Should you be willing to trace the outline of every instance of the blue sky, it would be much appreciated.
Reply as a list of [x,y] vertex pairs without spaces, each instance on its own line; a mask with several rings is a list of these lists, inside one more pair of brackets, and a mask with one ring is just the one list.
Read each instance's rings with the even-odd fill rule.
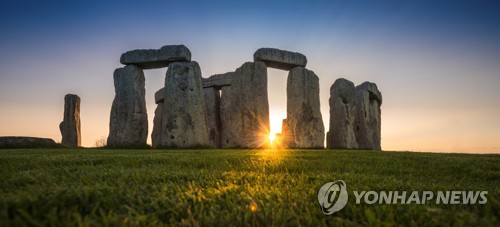
[[[82,97],[82,116],[83,144],[91,147],[96,139],[107,136],[110,106],[114,95],[112,73],[118,67],[120,54],[130,49],[157,48],[169,44],[184,44],[190,48],[194,60],[199,61],[204,77],[233,70],[252,58],[253,52],[260,47],[272,47],[300,52],[308,57],[308,68],[316,72],[320,78],[320,92],[323,118],[328,126],[328,90],[335,79],[342,77],[352,80],[356,85],[369,80],[377,83],[384,96],[382,111],[382,144],[384,149],[400,150],[475,152],[500,152],[500,88],[500,13],[500,3],[493,1],[210,1],[202,2],[184,1],[2,1],[0,10],[0,135],[27,135],[49,137],[60,140],[58,125],[62,118],[63,98],[65,93],[76,93]],[[285,117],[285,88],[287,72],[269,69],[271,118],[277,120]],[[162,86],[166,69],[146,71],[148,113],[152,119],[154,107],[151,95]]]

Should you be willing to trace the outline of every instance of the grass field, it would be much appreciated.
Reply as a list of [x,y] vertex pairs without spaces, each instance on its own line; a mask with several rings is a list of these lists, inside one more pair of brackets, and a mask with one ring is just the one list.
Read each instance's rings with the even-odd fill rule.
[[[500,155],[439,154],[429,153],[308,150],[149,150],[42,149],[20,150],[0,150],[0,226],[36,225],[53,225],[57,226],[80,225],[218,225],[224,226],[231,225],[364,225],[467,225],[500,226]],[[408,204],[404,205],[358,204],[354,202],[353,190],[437,191],[441,190],[488,191],[488,202],[483,205],[464,205]],[[325,183],[336,180],[345,180],[349,194],[349,201],[344,209],[328,217],[323,214],[317,200],[318,189]]]

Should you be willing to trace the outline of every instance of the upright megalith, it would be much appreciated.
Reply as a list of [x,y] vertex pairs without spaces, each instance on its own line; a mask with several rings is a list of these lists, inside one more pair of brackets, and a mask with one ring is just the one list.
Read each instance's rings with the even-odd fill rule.
[[381,150],[381,113],[380,108],[382,101],[382,96],[375,83],[366,82],[355,87],[353,83],[343,78],[335,81],[330,90],[330,124],[329,131],[327,135],[327,147],[337,149],[358,149]]
[[152,143],[152,147],[155,148],[159,147],[161,145],[162,127],[163,112],[164,104],[164,97],[165,99],[164,90],[166,88],[162,88],[155,93],[155,102],[157,106],[155,110],[153,122],[153,128],[151,137]]
[[355,105],[355,126],[354,130],[356,137],[359,149],[381,150],[381,112],[380,107],[382,103],[382,96],[375,83],[365,82],[360,85],[356,86]]
[[204,92],[205,104],[206,109],[208,133],[210,145],[217,148],[221,148],[222,146],[221,137],[222,139],[221,117],[220,110],[221,96],[220,94],[223,87],[231,86],[231,81],[233,73],[229,72],[230,73],[218,74],[213,75],[208,78],[202,78],[202,84]]
[[354,131],[354,122],[355,100],[356,91],[354,83],[345,79],[341,78],[336,80],[330,89],[330,96],[329,100],[330,112],[330,117],[329,132],[327,135],[327,147],[337,149],[356,149],[358,147]]
[[166,74],[164,96],[165,94],[163,112],[161,145],[167,147],[192,147],[209,145],[206,119],[204,95],[201,79],[201,71],[198,62],[178,62],[170,63]]
[[222,87],[221,93],[221,103],[220,107],[221,115],[222,147],[226,148],[237,147],[257,148],[269,145],[268,134],[269,136],[269,108],[267,88],[267,72],[266,63],[259,61],[245,63],[231,75],[231,86]]
[[145,80],[142,68],[134,65],[130,65],[116,69],[113,76],[114,77],[115,97],[112,106],[110,120],[110,130],[107,142],[108,147],[141,147],[146,146],[146,142],[148,129],[148,124],[146,108],[145,93]]
[[287,146],[291,148],[324,148],[324,136],[325,138],[324,127],[320,109],[319,88],[319,78],[314,72],[302,67],[296,67],[290,70],[287,81],[287,118],[285,122],[286,126],[286,131],[285,135],[289,137],[284,140],[288,142]]
[[157,49],[141,49],[128,51],[121,55],[120,62],[125,65],[131,65],[131,64],[139,66],[144,69],[150,69],[167,67],[170,63],[175,62],[191,62],[191,52],[186,46],[182,45],[167,45]]
[[66,146],[73,147],[77,147],[81,146],[81,136],[80,113],[80,97],[76,95],[72,94],[67,94],[64,98],[65,103],[64,104],[64,117],[62,121],[59,126],[62,136],[62,144]]
[[215,148],[221,148],[221,130],[220,107],[220,95],[219,91],[214,87],[208,87],[203,89],[204,91],[205,106],[207,122],[208,134],[210,145]]
[[272,48],[260,48],[255,52],[253,56],[255,61],[260,61],[265,62],[268,67],[285,70],[289,70],[293,68],[298,66],[305,67],[307,63],[307,59],[305,55],[299,53],[283,50]]

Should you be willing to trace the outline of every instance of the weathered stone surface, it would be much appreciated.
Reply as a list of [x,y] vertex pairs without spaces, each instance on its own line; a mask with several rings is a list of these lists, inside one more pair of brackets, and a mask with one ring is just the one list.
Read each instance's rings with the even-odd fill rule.
[[335,149],[357,149],[358,147],[354,131],[354,122],[355,100],[356,90],[354,84],[346,79],[341,78],[336,80],[330,88],[330,96],[329,100],[330,112],[330,117],[329,132],[327,135],[327,147]]
[[209,141],[211,145],[216,148],[221,148],[221,131],[220,108],[220,97],[219,90],[212,87],[208,87],[203,89],[204,91],[205,105],[207,122]]
[[53,148],[61,146],[57,144],[52,139],[46,138],[29,137],[11,136],[2,136],[4,137],[0,137],[0,148],[6,149],[15,148]]
[[170,64],[166,74],[164,95],[165,94],[162,126],[162,132],[161,145],[167,147],[192,147],[204,145],[209,145],[205,109],[204,94],[201,81],[201,71],[197,62],[191,62],[187,63],[181,62],[176,62]]
[[164,104],[162,99],[162,102],[157,103],[157,106],[154,114],[152,136],[151,134],[152,146],[153,148],[157,148],[157,147],[161,146],[162,128],[163,112]]
[[191,52],[186,46],[182,45],[168,45],[162,47],[159,49],[141,49],[128,51],[122,54],[120,59],[120,63],[127,65],[133,64],[141,67],[144,69],[149,69],[166,67],[172,62],[191,62]]
[[287,119],[283,119],[282,122],[282,135],[281,142],[283,147],[288,148],[289,145],[292,144],[293,138],[292,132],[289,128],[287,123]]
[[165,102],[164,101],[165,96],[164,92],[165,88],[162,88],[156,92],[155,93],[155,102],[156,104],[161,103]]
[[81,146],[81,141],[80,110],[80,97],[76,95],[72,94],[67,94],[64,98],[65,103],[64,106],[64,116],[62,121],[59,126],[62,136],[62,143],[63,145],[76,148]]
[[148,124],[145,97],[145,80],[143,71],[140,67],[133,65],[129,65],[121,68],[116,69],[114,73],[115,99],[114,97],[111,111],[110,122],[110,130],[107,142],[108,147],[139,147],[146,146],[146,142],[148,129]]
[[295,148],[323,148],[325,135],[322,117],[320,109],[319,88],[319,78],[314,72],[302,67],[294,67],[289,73],[287,81],[287,112],[286,127],[290,135],[288,147]]
[[261,61],[265,62],[268,67],[280,69],[285,70],[289,70],[296,66],[300,66],[305,67],[307,63],[307,59],[305,55],[299,53],[276,49],[274,48],[260,48],[255,52],[253,56],[255,61]]
[[368,82],[365,82],[360,85],[356,86],[355,107],[355,129],[354,129],[359,149],[381,150],[381,112],[380,107],[382,103],[382,97],[381,93],[378,89],[376,84]]
[[231,84],[231,78],[232,72],[228,73],[222,74],[217,74],[213,75],[208,78],[204,78],[202,79],[203,87],[205,88],[210,87],[214,87],[219,89],[223,87],[224,86],[230,86]]
[[151,137],[152,143],[152,147],[155,148],[161,146],[162,128],[163,113],[164,103],[165,94],[164,93],[165,88],[162,88],[156,92],[155,93],[155,103],[157,104],[153,121],[153,128]]
[[222,139],[222,147],[226,148],[237,147],[242,147],[255,148],[269,146],[269,108],[267,88],[267,69],[265,63],[260,61],[250,62],[245,63],[232,74],[231,86],[221,88],[221,117]]

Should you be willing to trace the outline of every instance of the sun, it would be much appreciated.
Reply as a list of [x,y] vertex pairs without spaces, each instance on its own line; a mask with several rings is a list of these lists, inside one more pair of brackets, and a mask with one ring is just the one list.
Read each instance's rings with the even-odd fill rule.
[[269,140],[270,144],[273,144],[276,138],[276,134],[271,132],[269,135]]
[[270,148],[282,148],[283,146],[282,141],[283,143],[282,132],[282,125],[283,119],[286,117],[282,116],[286,114],[287,113],[280,113],[282,114],[271,115],[270,118],[270,131],[268,136],[269,144]]

